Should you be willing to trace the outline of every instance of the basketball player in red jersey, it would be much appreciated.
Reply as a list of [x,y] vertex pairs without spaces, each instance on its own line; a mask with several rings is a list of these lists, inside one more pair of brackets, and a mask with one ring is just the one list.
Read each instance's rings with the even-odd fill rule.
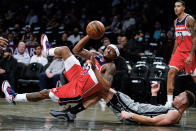
[[183,71],[181,70],[185,69],[185,72],[192,75],[195,69],[195,56],[196,38],[194,34],[193,36],[194,31],[194,27],[195,21],[193,17],[191,15],[187,14],[184,12],[185,8],[185,3],[181,0],[179,0],[175,2],[174,10],[176,15],[177,15],[177,19],[174,21],[175,31],[176,38],[174,48],[172,53],[172,57],[169,64],[170,68],[169,73],[168,71],[167,90],[167,101],[166,106],[171,106],[173,100],[174,80],[175,77],[177,73]]
[[15,104],[16,101],[26,102],[31,101],[37,101],[48,98],[52,99],[52,100],[61,103],[59,104],[64,104],[72,102],[76,102],[77,103],[85,99],[89,96],[97,92],[104,90],[108,90],[111,86],[112,81],[116,70],[115,65],[112,61],[120,54],[118,49],[115,45],[111,44],[107,47],[103,54],[104,55],[89,52],[88,50],[83,49],[83,48],[90,38],[88,35],[87,35],[78,42],[73,50],[74,54],[89,60],[89,62],[85,69],[82,68],[79,62],[71,52],[68,47],[61,47],[53,48],[49,49],[47,48],[48,42],[47,36],[43,34],[41,38],[41,43],[43,47],[43,55],[48,55],[52,56],[55,55],[60,56],[63,58],[65,66],[65,77],[68,79],[69,83],[60,87],[49,90],[43,90],[39,92],[24,94],[16,94],[7,81],[4,81],[2,85],[2,90],[5,94],[7,101]]

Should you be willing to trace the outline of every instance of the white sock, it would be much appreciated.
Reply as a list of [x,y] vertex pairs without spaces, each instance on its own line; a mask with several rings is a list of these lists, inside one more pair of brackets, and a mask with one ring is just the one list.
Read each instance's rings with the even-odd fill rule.
[[50,56],[54,56],[54,53],[55,49],[58,48],[58,47],[55,48],[52,48],[48,49],[48,55]]
[[27,94],[17,94],[15,98],[14,97],[14,101],[23,102],[28,102],[26,95]]
[[173,95],[167,95],[167,102],[172,103],[173,99]]

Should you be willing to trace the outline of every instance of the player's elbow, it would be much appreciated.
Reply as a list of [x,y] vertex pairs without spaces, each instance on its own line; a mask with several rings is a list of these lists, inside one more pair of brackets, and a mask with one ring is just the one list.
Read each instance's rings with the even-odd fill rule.
[[160,122],[156,122],[152,125],[157,126],[165,126],[175,124],[176,122],[169,120],[165,120]]

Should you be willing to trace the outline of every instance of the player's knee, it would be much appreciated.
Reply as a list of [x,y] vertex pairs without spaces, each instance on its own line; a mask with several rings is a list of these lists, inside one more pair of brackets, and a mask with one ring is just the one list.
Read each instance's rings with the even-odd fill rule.
[[62,48],[61,46],[61,50],[64,52],[71,52],[69,48],[67,46],[63,46]]
[[41,90],[40,93],[40,97],[43,98],[49,98],[49,90],[45,89],[43,90]]
[[172,68],[173,69],[170,69],[168,73],[168,77],[175,77],[177,73],[177,70]]

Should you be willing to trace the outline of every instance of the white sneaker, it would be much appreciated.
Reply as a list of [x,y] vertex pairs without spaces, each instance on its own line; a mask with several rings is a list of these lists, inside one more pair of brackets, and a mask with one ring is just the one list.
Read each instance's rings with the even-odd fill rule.
[[43,57],[47,57],[48,55],[48,50],[50,47],[49,43],[48,38],[45,34],[42,34],[40,42],[42,46],[42,55]]
[[12,89],[8,81],[6,79],[4,82],[3,80],[2,87],[2,91],[5,95],[5,98],[7,102],[15,104],[17,103],[15,102],[14,99],[16,95],[15,91]]

